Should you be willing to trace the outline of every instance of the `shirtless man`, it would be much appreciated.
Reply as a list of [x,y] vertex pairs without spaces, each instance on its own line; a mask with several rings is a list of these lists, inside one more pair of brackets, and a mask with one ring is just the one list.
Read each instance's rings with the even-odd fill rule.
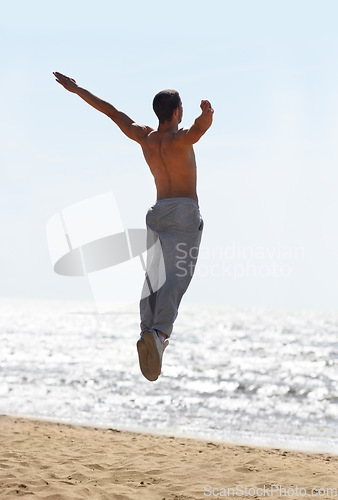
[[153,292],[150,279],[158,274],[160,255],[153,256],[147,263],[147,271],[140,302],[141,332],[137,347],[141,372],[149,381],[156,381],[161,372],[163,352],[168,343],[178,311],[179,304],[191,280],[196,263],[203,229],[203,220],[200,214],[196,189],[196,165],[193,146],[211,126],[214,112],[209,101],[203,99],[200,106],[202,111],[191,127],[178,129],[178,124],[182,121],[183,109],[179,93],[173,90],[166,90],[158,93],[153,100],[153,108],[159,120],[157,131],[148,126],[136,124],[133,120],[110,104],[78,86],[75,80],[55,71],[56,80],[67,90],[76,94],[93,107],[113,120],[125,135],[140,144],[146,161],[154,178],[157,191],[157,201],[147,212],[146,221],[149,239],[153,241],[158,238],[161,244],[161,252],[165,265],[165,284]]

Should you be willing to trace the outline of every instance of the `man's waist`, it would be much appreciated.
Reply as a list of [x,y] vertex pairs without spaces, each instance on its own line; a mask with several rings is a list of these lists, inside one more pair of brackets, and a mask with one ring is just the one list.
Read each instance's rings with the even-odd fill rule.
[[197,205],[198,206],[199,206],[198,202],[196,199],[189,197],[165,197],[167,198],[163,198],[157,199],[156,204],[161,204],[180,203],[192,203]]

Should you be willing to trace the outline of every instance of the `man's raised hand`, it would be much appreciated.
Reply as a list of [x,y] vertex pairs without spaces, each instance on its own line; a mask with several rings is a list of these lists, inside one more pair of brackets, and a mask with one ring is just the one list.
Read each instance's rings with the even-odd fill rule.
[[212,109],[211,103],[207,100],[202,100],[200,106],[202,113],[211,114],[215,113],[214,112],[213,107]]
[[56,81],[61,84],[64,88],[71,92],[72,92],[76,93],[78,86],[75,80],[64,75],[58,72],[53,72],[54,76],[56,77]]

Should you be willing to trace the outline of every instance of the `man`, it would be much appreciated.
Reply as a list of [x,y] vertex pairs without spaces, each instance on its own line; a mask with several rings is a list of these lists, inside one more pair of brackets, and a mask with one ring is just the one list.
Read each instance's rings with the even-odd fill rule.
[[[115,122],[126,136],[140,144],[146,161],[154,178],[157,191],[157,201],[148,211],[146,216],[148,253],[146,278],[140,302],[141,332],[137,347],[141,372],[149,381],[156,381],[161,372],[163,351],[168,344],[181,300],[191,280],[195,267],[203,229],[203,220],[200,214],[196,189],[196,165],[193,146],[211,126],[214,112],[209,101],[203,99],[200,106],[202,111],[191,127],[178,129],[178,124],[182,121],[183,109],[178,91],[166,90],[158,93],[153,100],[153,108],[159,120],[157,131],[148,126],[137,124],[124,113],[77,85],[76,81],[58,72],[53,72],[57,82],[69,91],[76,94],[96,109],[105,114]],[[165,282],[158,287],[160,270],[161,256],[164,260],[165,272]],[[160,242],[161,251],[150,255],[149,249],[156,240]]]

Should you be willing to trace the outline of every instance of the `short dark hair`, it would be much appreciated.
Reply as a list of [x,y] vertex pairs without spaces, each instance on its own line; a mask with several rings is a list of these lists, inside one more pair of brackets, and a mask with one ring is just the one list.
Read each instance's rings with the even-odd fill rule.
[[155,113],[158,118],[160,123],[162,123],[166,121],[170,121],[173,115],[174,110],[180,106],[181,100],[179,94],[176,90],[168,89],[160,92],[154,97],[153,102],[153,109]]

